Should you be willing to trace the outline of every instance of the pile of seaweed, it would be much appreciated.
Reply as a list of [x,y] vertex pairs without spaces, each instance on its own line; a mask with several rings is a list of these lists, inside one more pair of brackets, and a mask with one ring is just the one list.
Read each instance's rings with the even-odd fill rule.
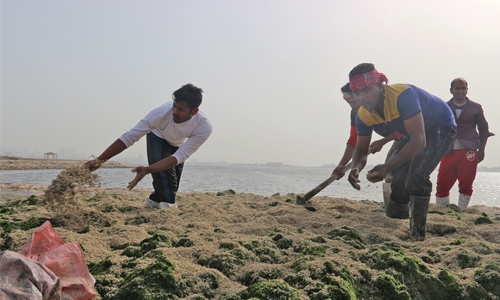
[[425,242],[411,242],[408,237],[408,220],[396,220],[385,217],[381,203],[324,197],[310,199],[312,210],[296,204],[296,195],[274,195],[269,197],[240,193],[229,190],[217,193],[178,193],[178,209],[143,209],[140,204],[150,191],[131,193],[120,192],[87,194],[78,201],[79,210],[62,212],[46,205],[35,196],[24,199],[11,199],[0,206],[0,249],[19,252],[34,228],[49,219],[57,232],[67,241],[78,241],[84,251],[90,271],[97,281],[95,286],[100,299],[225,299],[229,300],[256,299],[500,299],[500,209],[488,215],[479,207],[472,207],[462,212],[453,206],[441,207],[431,204]]
[[88,169],[81,166],[72,166],[61,171],[48,187],[45,192],[41,200],[43,204],[57,211],[71,210],[79,207],[78,202],[85,194],[92,191],[92,188],[100,186],[100,182],[98,174],[92,172]]

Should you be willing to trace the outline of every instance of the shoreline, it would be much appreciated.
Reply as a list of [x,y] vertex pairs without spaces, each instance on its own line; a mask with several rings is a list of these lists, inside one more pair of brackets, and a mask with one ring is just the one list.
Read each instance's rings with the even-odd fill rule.
[[[23,184],[0,182],[0,203],[4,202],[11,199],[29,197],[32,195],[39,196],[43,195],[48,186],[35,184],[21,183]],[[153,188],[135,188],[129,191],[127,188],[113,187],[97,187],[97,189],[105,193],[136,194],[140,194],[146,192],[151,192]],[[491,216],[500,216],[500,206],[473,205],[468,207],[465,211],[474,211],[476,210],[487,214]],[[193,195],[197,194],[205,194],[201,192],[190,192],[188,193]],[[322,196],[318,196],[315,198],[323,198],[323,197],[335,199],[335,197]],[[348,199],[344,199],[348,201],[358,201],[360,200]],[[184,193],[181,190],[180,193]]]
[[[0,157],[0,170],[28,170],[51,169],[65,169],[74,166],[78,165],[82,165],[89,160],[83,160],[43,159],[30,159],[24,158],[4,157]],[[137,165],[130,163],[126,162],[106,161],[100,168],[133,168]]]

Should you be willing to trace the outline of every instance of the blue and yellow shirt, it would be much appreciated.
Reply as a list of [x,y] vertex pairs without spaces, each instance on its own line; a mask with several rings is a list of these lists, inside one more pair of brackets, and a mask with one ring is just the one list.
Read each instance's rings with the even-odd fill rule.
[[358,135],[363,136],[371,135],[375,126],[379,126],[385,124],[393,131],[401,133],[409,139],[409,136],[404,125],[404,121],[421,112],[423,116],[425,129],[426,131],[434,127],[439,125],[455,127],[456,123],[451,110],[447,104],[440,98],[429,93],[422,89],[410,84],[393,84],[385,86],[384,113],[384,119],[375,110],[369,111],[361,107],[356,118],[356,124]]

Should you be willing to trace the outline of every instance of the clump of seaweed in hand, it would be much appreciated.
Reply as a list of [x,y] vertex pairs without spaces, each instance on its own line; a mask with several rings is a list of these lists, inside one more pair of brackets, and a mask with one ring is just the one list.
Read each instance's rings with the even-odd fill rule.
[[91,188],[100,186],[100,183],[98,175],[93,173],[85,167],[79,166],[72,166],[62,171],[46,190],[41,200],[46,205],[51,208],[59,211],[63,211],[75,206],[76,206],[83,193],[90,190]]

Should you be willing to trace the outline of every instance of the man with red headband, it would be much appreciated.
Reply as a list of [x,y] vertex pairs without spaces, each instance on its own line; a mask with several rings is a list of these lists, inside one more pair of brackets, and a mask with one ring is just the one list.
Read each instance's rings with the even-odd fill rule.
[[383,164],[378,165],[368,172],[367,179],[372,182],[382,181],[386,176],[388,172],[392,172],[393,177],[391,185],[392,190],[386,211],[386,215],[392,218],[407,218],[408,207],[410,214],[410,239],[416,241],[425,240],[425,227],[432,186],[430,175],[452,144],[456,135],[456,124],[452,113],[448,105],[441,99],[415,86],[408,84],[382,84],[388,81],[386,76],[376,70],[373,64],[367,63],[362,63],[351,70],[349,74],[350,86],[358,102],[362,106],[358,111],[356,122],[358,141],[354,152],[352,165],[348,180],[354,188],[359,189],[359,172],[366,166],[372,132],[375,125],[385,123],[392,130],[404,135],[403,141],[399,142],[396,154]]
[[[336,173],[339,175],[339,179],[345,175],[344,168],[351,159],[357,142],[357,134],[355,121],[360,105],[355,99],[350,86],[350,82],[341,87],[343,98],[349,105],[351,108],[350,119],[351,123],[350,132],[342,158],[334,169],[332,175]],[[374,131],[384,138],[375,141],[371,144],[369,149],[372,154],[381,151],[384,145],[393,140],[394,142],[387,154],[386,161],[392,156],[396,148],[398,142],[402,135],[396,132],[392,132],[386,124],[381,124],[374,127]],[[384,189],[384,203],[387,203],[388,195],[386,194],[390,194],[390,183],[392,180],[392,176],[390,172],[387,176],[383,185]]]

